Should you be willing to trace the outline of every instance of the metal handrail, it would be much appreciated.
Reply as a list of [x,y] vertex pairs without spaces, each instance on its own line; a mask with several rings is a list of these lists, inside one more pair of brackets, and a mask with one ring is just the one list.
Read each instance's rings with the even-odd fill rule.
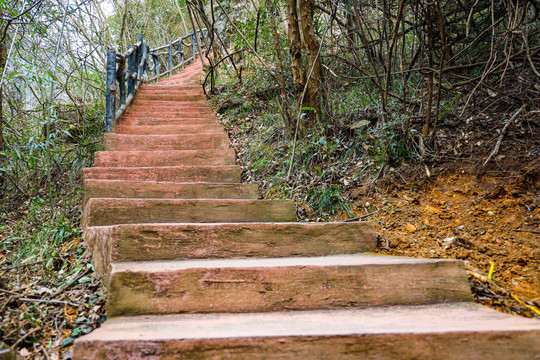
[[[153,81],[158,81],[160,77],[171,74],[174,71],[185,65],[196,57],[195,46],[195,36],[193,32],[192,33],[181,37],[162,46],[152,49],[149,48],[148,42],[144,39],[143,34],[139,34],[137,43],[130,45],[128,50],[123,53],[117,53],[113,50],[107,51],[106,106],[106,117],[105,132],[110,132],[117,121],[124,113],[132,101],[141,84]],[[158,58],[162,55],[168,55],[168,70],[159,74],[160,63]],[[206,29],[196,31],[199,41],[202,46],[207,35]],[[154,75],[151,79],[148,78],[149,66],[150,57],[152,58]],[[184,59],[184,46],[190,46],[190,58]],[[179,55],[178,64],[173,66],[173,59]],[[192,43],[188,45],[184,44],[184,40],[190,38]],[[177,45],[177,49],[173,53],[173,46]],[[168,49],[168,51],[158,52],[164,49]],[[118,85],[118,99],[117,96],[117,83]],[[118,110],[115,109],[118,102]]]

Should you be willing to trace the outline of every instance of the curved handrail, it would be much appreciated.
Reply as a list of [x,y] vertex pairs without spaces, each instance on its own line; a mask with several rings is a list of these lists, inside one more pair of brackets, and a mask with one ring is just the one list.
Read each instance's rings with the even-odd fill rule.
[[[106,117],[105,132],[110,132],[116,122],[124,113],[132,101],[140,85],[145,82],[158,81],[160,77],[168,75],[196,58],[195,45],[195,36],[193,32],[161,46],[151,49],[142,34],[138,34],[138,43],[130,45],[128,50],[123,53],[117,53],[113,50],[107,51],[106,107]],[[162,73],[159,72],[160,65],[159,60],[160,55],[167,55],[168,70]],[[204,39],[207,35],[206,31],[203,29],[196,32],[200,43],[204,45]],[[154,76],[149,78],[150,58],[152,57]],[[189,57],[185,58],[184,46],[190,48]],[[191,44],[185,44],[183,40],[191,38]],[[174,58],[177,58],[177,64],[173,66]],[[158,52],[167,48],[169,51]],[[177,46],[175,51],[173,53],[173,46]],[[117,96],[117,83],[118,85],[118,99]],[[118,110],[115,109],[118,102]]]

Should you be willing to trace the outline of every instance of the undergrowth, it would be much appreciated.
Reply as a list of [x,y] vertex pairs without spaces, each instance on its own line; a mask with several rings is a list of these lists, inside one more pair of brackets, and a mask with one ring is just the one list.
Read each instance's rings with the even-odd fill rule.
[[[220,94],[213,99],[215,107],[219,110],[222,123],[238,143],[233,143],[244,166],[246,180],[254,180],[258,182],[265,198],[295,198],[299,207],[299,217],[303,219],[320,220],[345,219],[359,216],[358,211],[351,206],[347,191],[355,186],[372,182],[394,167],[418,160],[420,156],[418,132],[410,126],[406,117],[397,112],[384,122],[377,121],[381,117],[380,109],[369,107],[373,103],[369,93],[359,84],[348,84],[344,87],[335,88],[331,95],[334,106],[332,117],[323,124],[319,124],[304,137],[295,137],[286,133],[281,111],[282,107],[277,97],[268,99],[257,96],[257,91],[251,92],[231,78],[221,73]],[[250,82],[250,88],[259,89],[263,87],[264,79],[256,85]]]
[[24,355],[34,358],[48,358],[50,354],[58,353],[59,357],[69,349],[75,338],[91,331],[103,321],[105,299],[101,279],[94,274],[90,259],[82,240],[80,223],[82,212],[82,169],[92,165],[94,152],[102,147],[102,109],[98,106],[77,110],[84,115],[76,121],[65,119],[55,119],[55,128],[47,139],[43,136],[42,126],[35,126],[35,119],[29,118],[22,119],[25,125],[18,128],[18,137],[7,138],[8,146],[0,155],[1,162],[0,177],[3,186],[0,192],[0,315],[1,321],[0,338]]

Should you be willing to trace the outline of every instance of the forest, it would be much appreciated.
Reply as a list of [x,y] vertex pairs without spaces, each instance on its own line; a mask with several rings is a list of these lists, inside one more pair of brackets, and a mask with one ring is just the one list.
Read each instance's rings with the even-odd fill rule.
[[[82,170],[93,165],[94,152],[104,149],[107,50],[124,53],[142,34],[151,48],[157,48],[200,29],[204,39],[190,50],[202,56],[205,74],[201,85],[228,133],[245,181],[259,183],[262,199],[295,199],[299,221],[368,220],[376,224],[379,253],[465,260],[475,300],[498,309],[528,317],[540,317],[540,12],[539,0],[174,0],[0,0],[0,305],[0,340],[27,358],[68,359],[74,339],[89,332],[105,321],[106,294],[102,280],[94,271],[81,236]],[[153,57],[149,62],[147,80],[155,76],[154,68],[167,69],[167,56]]]

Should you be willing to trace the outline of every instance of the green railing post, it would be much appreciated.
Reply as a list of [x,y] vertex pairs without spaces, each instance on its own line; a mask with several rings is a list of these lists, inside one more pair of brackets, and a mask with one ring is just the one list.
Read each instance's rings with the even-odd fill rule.
[[192,33],[191,40],[191,57],[195,58],[195,33]]
[[116,106],[116,96],[115,98],[116,90],[116,52],[113,50],[109,50],[107,53],[107,62],[106,85],[106,115],[105,132],[110,132],[113,126],[113,122],[115,118]]
[[[170,72],[172,68],[172,42],[169,42],[168,59],[168,71]],[[169,72],[169,76],[171,75]]]
[[[127,65],[130,76],[128,80],[128,90],[127,88],[128,93],[128,97],[134,93],[134,89],[136,84],[136,79],[134,79],[134,77],[136,73],[136,62],[137,54],[135,49],[130,55],[127,60]],[[134,45],[130,45],[130,48],[134,48],[136,46]]]
[[178,50],[180,53],[180,63],[183,63],[184,59],[183,47],[182,38],[180,38],[179,41],[179,46]]
[[126,79],[125,80],[126,72],[126,62],[124,58],[120,64],[121,69],[119,74],[117,78],[119,87],[119,107],[126,103],[126,85],[125,83]]

